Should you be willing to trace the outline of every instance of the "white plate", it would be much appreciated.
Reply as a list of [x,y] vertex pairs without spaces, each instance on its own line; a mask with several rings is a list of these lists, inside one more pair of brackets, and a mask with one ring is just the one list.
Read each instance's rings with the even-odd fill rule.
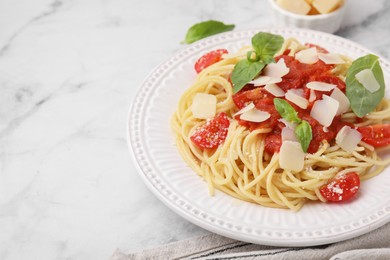
[[[238,240],[260,244],[276,246],[307,246],[324,244],[348,239],[368,232],[381,226],[390,221],[390,168],[373,179],[363,182],[358,197],[349,203],[332,204],[320,203],[307,203],[298,213],[288,210],[268,208],[238,200],[218,191],[214,197],[209,196],[206,183],[184,163],[174,144],[174,137],[169,126],[169,122],[181,95],[194,82],[196,74],[193,68],[194,63],[202,54],[217,48],[225,48],[232,52],[237,51],[241,46],[250,44],[250,38],[259,30],[249,30],[224,33],[195,43],[180,51],[159,66],[149,75],[141,86],[131,107],[128,119],[128,143],[135,163],[138,167],[140,176],[153,193],[170,208],[189,221],[212,232]],[[344,54],[354,58],[359,57],[371,52],[348,40],[332,35],[314,31],[294,29],[268,29],[262,30],[288,37],[294,37],[303,42],[318,44],[333,52]],[[390,83],[390,62],[380,58],[386,81]],[[389,86],[385,95],[389,96]]]

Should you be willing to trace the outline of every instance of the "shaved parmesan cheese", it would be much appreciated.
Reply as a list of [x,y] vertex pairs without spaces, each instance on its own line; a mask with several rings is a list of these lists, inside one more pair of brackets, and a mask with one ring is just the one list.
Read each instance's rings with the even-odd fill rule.
[[[309,11],[308,15],[316,15],[321,14],[312,6],[310,11]],[[306,0],[307,2],[312,0]]]
[[304,159],[305,155],[303,151],[299,142],[292,141],[288,141],[286,140],[285,142],[284,140],[280,149],[279,161],[280,167],[284,169],[293,171],[297,171],[297,172],[302,170],[304,166]]
[[234,114],[233,117],[236,117],[234,116],[242,114],[250,110],[255,108],[255,106],[252,101],[250,104],[243,108],[239,111]]
[[311,6],[304,0],[277,0],[277,3],[284,9],[293,13],[304,15],[308,14],[309,10],[310,12]]
[[373,93],[379,90],[380,88],[380,86],[375,77],[371,69],[364,69],[355,75],[355,77],[363,86],[365,88],[370,92]]
[[286,65],[284,59],[282,58],[276,63],[271,63],[266,66],[263,71],[263,75],[275,78],[281,78],[287,74],[288,74],[290,70]]
[[191,110],[194,117],[200,119],[206,119],[211,118],[215,116],[216,110],[217,99],[214,95],[202,93],[198,93],[193,97],[193,102],[191,106]]
[[310,91],[309,102],[314,102],[312,101],[316,100],[316,95],[315,90],[311,89]]
[[361,133],[354,129],[348,126],[344,126],[338,133],[336,137],[336,144],[340,146],[345,151],[350,153],[353,152],[362,138],[362,137]]
[[311,111],[310,116],[317,120],[320,124],[326,127],[330,126],[338,110],[339,106],[339,102],[336,100],[326,95],[323,95],[323,99],[322,100],[318,100],[314,103]]
[[337,87],[337,85],[321,82],[315,81],[313,81],[306,84],[306,86],[307,88],[320,91],[329,91]]
[[241,114],[240,119],[247,121],[254,122],[262,122],[270,118],[270,114],[268,112],[264,112],[259,110],[255,108],[252,109]]
[[297,123],[293,122],[290,122],[286,120],[283,118],[277,120],[282,123],[287,127],[291,129],[295,130],[296,126],[297,128]]
[[331,12],[338,8],[342,3],[342,0],[314,0],[312,3],[313,7],[317,9],[321,14],[326,14]]
[[318,58],[324,62],[326,64],[344,64],[345,62],[340,56],[340,55],[332,53],[318,53]]
[[260,76],[258,77],[248,83],[253,84],[256,86],[264,85],[268,83],[271,79],[271,77],[267,76]]
[[270,93],[276,97],[281,97],[285,96],[285,92],[279,87],[275,84],[268,84],[266,85],[265,85],[264,89],[266,90]]
[[285,97],[285,98],[293,103],[299,107],[303,109],[306,109],[309,103],[308,100],[303,97],[303,89],[289,89],[286,94]]
[[255,86],[262,86],[268,84],[280,83],[283,80],[280,78],[275,78],[267,76],[260,76],[254,79],[254,80],[249,82],[249,83],[254,85]]
[[299,62],[307,64],[313,64],[317,62],[318,60],[318,56],[317,49],[314,47],[300,51],[299,52],[295,54],[295,60],[296,58]]
[[339,107],[337,111],[336,115],[340,115],[348,111],[350,107],[350,103],[348,99],[344,93],[338,88],[335,88],[330,96],[332,98],[338,101],[339,103]]
[[283,141],[287,140],[290,141],[294,141],[298,142],[298,141],[295,134],[294,130],[288,127],[284,127],[282,130],[281,134],[282,140]]

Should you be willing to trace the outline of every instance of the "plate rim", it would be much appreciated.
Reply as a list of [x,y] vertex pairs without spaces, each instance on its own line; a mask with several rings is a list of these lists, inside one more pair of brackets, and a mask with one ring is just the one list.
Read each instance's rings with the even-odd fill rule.
[[358,227],[340,233],[326,234],[320,237],[303,236],[298,239],[277,235],[265,236],[261,234],[253,234],[243,233],[236,229],[227,221],[221,225],[215,225],[199,216],[203,214],[202,210],[192,211],[191,204],[186,211],[183,204],[179,205],[171,198],[177,195],[169,193],[163,194],[164,190],[159,189],[157,183],[153,183],[153,177],[151,171],[144,162],[143,153],[139,144],[135,144],[137,133],[133,132],[140,123],[140,120],[134,117],[141,112],[139,107],[144,101],[143,93],[145,92],[145,86],[152,77],[165,65],[165,70],[173,68],[175,64],[172,61],[175,57],[182,56],[192,50],[200,49],[209,45],[220,42],[222,44],[228,38],[234,39],[233,35],[238,35],[236,41],[252,35],[257,32],[262,31],[277,33],[312,35],[329,38],[346,43],[360,51],[376,54],[380,59],[388,71],[390,67],[389,62],[381,56],[354,42],[336,35],[326,33],[307,29],[287,28],[256,28],[258,29],[239,30],[220,34],[203,39],[178,50],[150,71],[143,81],[139,86],[130,106],[127,117],[126,132],[127,142],[131,157],[138,173],[146,185],[153,194],[169,208],[182,217],[194,224],[214,233],[234,239],[251,243],[274,246],[303,247],[327,244],[345,240],[365,234],[384,225],[390,221],[390,207],[386,207],[370,214],[376,218],[370,220],[369,216],[367,215],[368,222]]

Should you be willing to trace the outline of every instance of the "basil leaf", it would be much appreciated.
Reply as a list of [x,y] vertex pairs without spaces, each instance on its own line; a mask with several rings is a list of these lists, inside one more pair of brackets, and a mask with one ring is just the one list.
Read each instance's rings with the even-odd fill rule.
[[227,25],[219,21],[211,20],[207,21],[206,21],[198,23],[189,28],[186,35],[185,40],[182,42],[189,44],[209,36],[224,32],[230,31],[234,29],[235,25],[231,24],[232,25]]
[[246,59],[239,61],[235,66],[232,73],[231,78],[233,85],[233,92],[236,93],[239,91],[250,81],[257,75],[258,75],[263,68],[264,68],[265,64],[261,62],[252,62]]
[[276,109],[280,115],[282,117],[288,121],[291,122],[301,123],[301,119],[298,117],[298,113],[295,110],[286,100],[278,98],[274,98],[274,100],[273,101]]
[[[350,67],[347,72],[346,81],[346,95],[350,102],[351,107],[354,113],[359,117],[363,117],[368,113],[374,110],[384,96],[385,86],[383,74],[379,61],[379,58],[374,55],[371,54],[361,57],[354,61]],[[356,79],[355,75],[365,69],[371,69],[377,81],[380,86],[379,90],[373,93],[369,91]]]
[[258,33],[252,37],[252,45],[254,49],[263,62],[267,63],[267,64],[272,62],[274,61],[273,57],[282,46],[284,41],[284,39],[282,36],[263,32],[259,32],[261,33]]
[[296,128],[295,130],[295,134],[301,145],[303,151],[306,153],[310,143],[312,139],[312,130],[310,125],[307,121],[303,120]]
[[285,119],[290,122],[294,122],[299,123],[295,130],[295,134],[301,145],[303,151],[306,153],[310,143],[312,139],[312,130],[310,125],[307,121],[303,120],[302,120],[298,117],[298,113],[295,110],[286,100],[278,98],[274,98],[273,102],[274,102],[275,107],[279,114]]
[[285,39],[281,36],[268,33],[260,32],[252,37],[252,44],[256,54],[256,57],[252,59],[253,50],[247,53],[247,59],[241,61],[237,63],[233,70],[231,78],[232,80],[234,93],[237,93],[239,91],[250,81],[257,75],[258,75],[265,66],[266,65],[274,61],[273,57],[275,54],[281,47]]

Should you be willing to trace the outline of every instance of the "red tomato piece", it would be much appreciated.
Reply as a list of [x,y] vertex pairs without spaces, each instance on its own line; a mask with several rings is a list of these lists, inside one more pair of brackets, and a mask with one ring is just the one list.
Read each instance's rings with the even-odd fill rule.
[[282,144],[282,140],[280,132],[279,134],[271,134],[266,136],[265,141],[265,151],[270,154],[275,154],[273,153],[279,152]]
[[252,101],[255,105],[260,102],[264,102],[268,104],[272,104],[273,106],[273,95],[271,94],[263,88],[254,88],[250,85],[248,85],[244,87],[245,88],[232,96],[233,101],[237,107],[237,108],[241,109],[248,105]]
[[315,47],[317,50],[317,52],[322,53],[329,53],[329,51],[322,47],[315,44],[309,43],[305,43],[305,46],[310,47],[308,48]]
[[221,112],[216,116],[212,119],[207,121],[204,125],[195,130],[194,134],[190,138],[192,142],[202,149],[210,149],[217,148],[220,144],[224,142],[228,133],[228,130],[230,123],[229,119],[225,113]]
[[246,85],[243,89],[235,94],[232,95],[232,97],[233,101],[238,109],[241,109],[248,105],[249,103],[255,101],[255,100],[259,100],[264,97],[266,91],[261,88],[254,88],[253,85]]
[[323,75],[317,76],[315,77],[315,81],[318,81],[327,83],[337,85],[337,87],[345,93],[346,85],[344,81],[338,77],[330,74],[328,75]]
[[249,128],[250,131],[260,128],[273,128],[277,123],[280,116],[275,107],[273,103],[273,95],[268,92],[263,88],[254,88],[253,85],[247,85],[240,91],[232,96],[233,101],[237,107],[237,108],[241,109],[248,105],[252,101],[256,108],[262,111],[270,113],[271,117],[263,122],[258,123],[241,120],[239,116],[234,117],[239,121],[239,124],[245,127]]
[[205,54],[200,58],[199,58],[194,67],[197,73],[199,73],[204,69],[215,63],[220,62],[218,61],[222,60],[222,56],[223,54],[227,54],[229,52],[225,49],[219,49],[212,51]]
[[367,143],[375,147],[378,147],[390,145],[390,124],[381,124],[377,125],[373,125],[361,127],[356,128],[362,135],[362,140]]
[[325,199],[329,201],[336,202],[345,201],[352,198],[358,191],[360,187],[360,179],[358,173],[352,172],[330,180],[330,182],[320,188],[320,193]]
[[313,64],[307,64],[301,63],[293,57],[284,55],[280,55],[274,59],[277,61],[283,58],[287,66],[290,70],[288,74],[283,77],[283,81],[276,84],[285,91],[289,89],[293,89],[304,88],[307,83],[311,81],[314,81],[321,76],[331,76],[331,71],[334,67],[334,65],[329,65],[320,60]]
[[278,123],[278,119],[280,119],[281,118],[273,103],[273,98],[265,98],[265,99],[258,101],[255,105],[256,108],[264,112],[268,112],[271,115],[270,118],[262,122],[258,123],[256,123],[256,127],[253,129],[264,128],[274,128]]

